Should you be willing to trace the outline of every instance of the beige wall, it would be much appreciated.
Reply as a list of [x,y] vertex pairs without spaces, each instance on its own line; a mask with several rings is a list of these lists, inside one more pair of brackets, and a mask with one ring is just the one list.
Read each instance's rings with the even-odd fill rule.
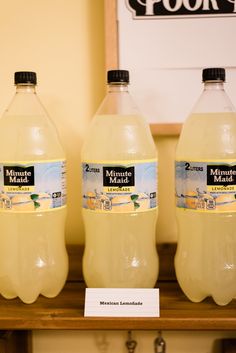
[[158,243],[169,242],[177,242],[177,226],[175,216],[175,200],[174,171],[174,160],[176,145],[178,141],[178,136],[160,136],[159,138],[155,138],[155,142],[157,147],[158,152],[159,166],[158,184],[159,200],[159,207],[157,227],[157,236],[156,238]]
[[[66,239],[68,243],[84,242],[81,220],[79,171],[80,167],[80,150],[83,137],[89,122],[105,93],[104,33],[103,0],[8,0],[1,2],[0,15],[0,41],[1,45],[0,66],[0,114],[5,109],[14,94],[13,77],[14,72],[18,70],[35,70],[38,74],[38,92],[47,110],[57,126],[68,157],[68,194],[69,206]],[[126,333],[122,331],[101,333],[88,331],[35,331],[34,336],[34,353],[70,353],[103,352],[98,348],[98,343],[104,335],[109,344],[107,352],[126,352],[124,344]],[[169,138],[160,140],[156,143],[160,150],[160,202],[161,202],[157,236],[157,241],[176,241],[176,226],[174,222],[173,175],[173,167],[172,163],[176,139]],[[168,350],[174,353],[183,352],[211,352],[215,338],[233,335],[229,333],[205,333],[167,332],[163,334],[167,340]],[[134,337],[138,340],[137,352],[153,352],[153,341],[156,336],[156,332],[137,332]]]
[[[81,213],[80,164],[80,150],[84,134],[93,115],[105,94],[105,75],[104,10],[104,0],[8,0],[2,4],[0,15],[0,41],[1,45],[0,66],[0,115],[6,107],[14,94],[13,75],[16,70],[35,70],[38,75],[38,86],[37,90],[40,98],[57,127],[64,147],[67,153],[68,167],[68,213],[66,231],[66,243],[84,243],[84,237]],[[173,156],[176,140],[168,138],[160,140],[157,144],[160,151],[160,214],[157,232],[157,241],[176,241],[176,228],[174,219],[173,178]],[[168,179],[167,188],[164,184]]]
[[[34,333],[34,353],[128,353],[124,342],[127,340],[127,331],[111,331],[107,332],[99,331],[87,331],[83,332],[79,331],[58,331],[53,334],[49,331],[39,331]],[[220,339],[225,338],[236,338],[235,332],[199,331],[165,331],[161,333],[166,342],[166,353],[221,353],[221,346]],[[154,353],[154,341],[159,334],[155,331],[132,331],[132,338],[138,342],[134,353]]]
[[80,205],[80,151],[82,139],[89,122],[104,95],[105,90],[104,31],[103,0],[10,0],[1,2],[0,13],[0,41],[1,45],[0,58],[0,114],[5,109],[14,94],[13,77],[15,70],[35,70],[38,75],[38,92],[41,99],[57,127],[68,158],[68,217],[66,233],[66,240],[71,243],[83,241]]

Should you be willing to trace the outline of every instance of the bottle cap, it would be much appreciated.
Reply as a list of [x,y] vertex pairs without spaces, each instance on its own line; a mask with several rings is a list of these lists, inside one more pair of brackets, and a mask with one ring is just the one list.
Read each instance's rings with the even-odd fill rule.
[[109,70],[107,74],[107,82],[110,83],[115,82],[119,83],[120,82],[129,83],[129,71],[125,70]]
[[37,83],[37,76],[35,72],[25,71],[18,71],[20,72],[15,72],[14,79],[15,84],[31,84],[36,85]]
[[223,68],[207,68],[202,71],[202,78],[203,82],[208,81],[225,81],[225,69]]

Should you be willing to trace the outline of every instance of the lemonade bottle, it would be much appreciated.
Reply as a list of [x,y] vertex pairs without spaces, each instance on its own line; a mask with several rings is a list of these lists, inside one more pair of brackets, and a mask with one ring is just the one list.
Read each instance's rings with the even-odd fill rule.
[[83,274],[88,287],[138,287],[154,287],[158,274],[158,256],[156,250],[155,232],[157,215],[157,152],[148,125],[138,112],[128,92],[129,72],[125,70],[110,70],[108,74],[108,93],[93,120],[82,149],[83,199],[83,216],[86,235],[83,262]]
[[198,302],[211,295],[218,305],[227,305],[236,295],[236,112],[224,89],[225,73],[224,68],[208,68],[203,70],[204,89],[193,111],[184,124],[177,148],[176,155],[176,207],[178,227],[178,244],[175,259],[175,268],[178,281],[183,291],[191,301]]
[[55,128],[47,115],[36,94],[35,88],[36,84],[36,72],[15,72],[16,93],[9,107],[5,112],[0,120],[0,225],[1,229],[0,246],[0,293],[6,298],[10,299],[18,296],[24,303],[33,303],[41,292],[45,297],[54,297],[60,292],[66,280],[68,269],[68,261],[65,247],[64,232],[66,213],[65,156],[57,135]]

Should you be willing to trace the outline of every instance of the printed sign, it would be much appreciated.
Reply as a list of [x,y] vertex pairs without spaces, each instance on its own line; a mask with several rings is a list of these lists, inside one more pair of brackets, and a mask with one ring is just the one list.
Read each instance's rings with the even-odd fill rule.
[[236,0],[126,0],[126,5],[133,14],[133,18],[160,18],[177,17],[208,16],[234,16],[236,13]]
[[85,301],[84,316],[89,317],[93,316],[96,317],[160,317],[160,304],[159,289],[157,288],[152,289],[148,288],[86,288]]

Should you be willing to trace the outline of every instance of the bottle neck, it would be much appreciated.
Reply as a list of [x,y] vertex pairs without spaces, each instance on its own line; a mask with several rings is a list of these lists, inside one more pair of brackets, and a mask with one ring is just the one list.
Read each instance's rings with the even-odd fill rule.
[[204,81],[204,88],[198,100],[193,108],[192,113],[218,113],[235,112],[235,109],[226,92],[224,88],[224,81],[220,80],[216,81],[209,81]]
[[111,93],[128,92],[128,85],[125,81],[125,83],[109,83],[108,86],[108,92]]
[[222,81],[208,81],[204,82],[204,91],[213,90],[223,91],[224,89],[224,82]]
[[113,83],[113,82],[108,84],[108,88],[107,93],[105,97],[96,114],[99,115],[138,115],[140,114],[132,98],[129,93],[128,88],[128,83],[124,82],[120,83],[121,82]]
[[16,93],[35,93],[36,91],[36,86],[33,84],[17,84],[16,87]]

